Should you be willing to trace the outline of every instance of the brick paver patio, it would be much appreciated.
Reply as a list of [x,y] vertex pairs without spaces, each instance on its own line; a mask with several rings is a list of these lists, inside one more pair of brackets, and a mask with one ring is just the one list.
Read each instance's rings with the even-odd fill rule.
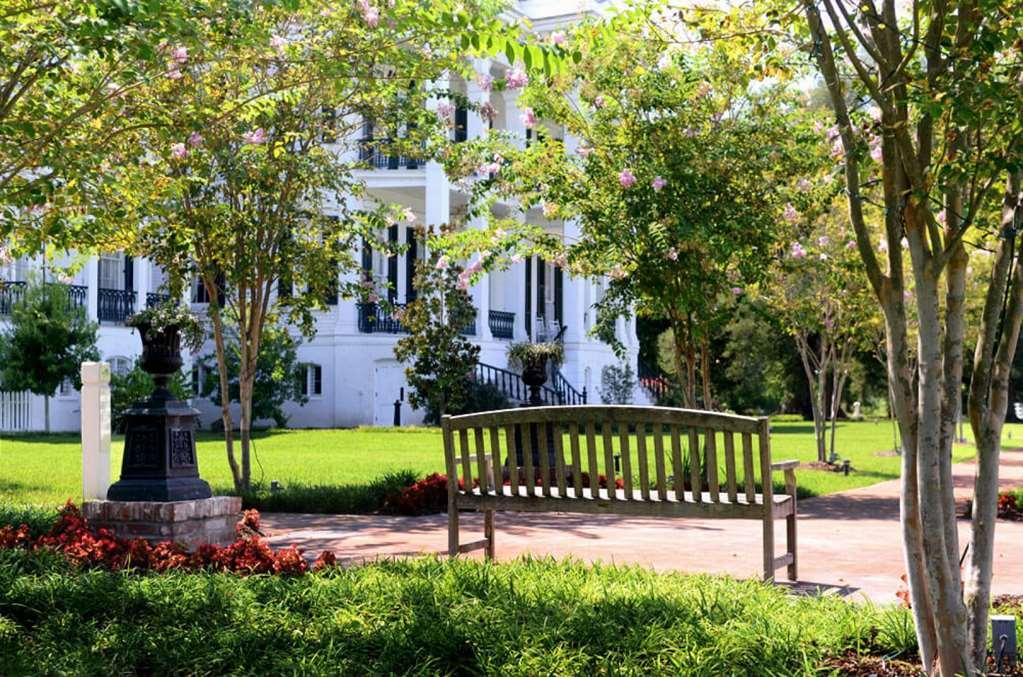
[[[504,561],[524,555],[578,558],[582,560],[647,565],[656,569],[727,574],[739,577],[760,576],[761,522],[740,520],[661,519],[565,514],[497,513],[497,558]],[[863,595],[879,602],[893,602],[904,570],[898,516],[898,480],[799,502],[800,589],[820,587],[853,596]],[[267,514],[263,518],[273,546],[296,544],[314,556],[322,549],[333,549],[340,559],[351,561],[447,551],[446,516],[442,514],[421,517]],[[1000,521],[997,526],[994,593],[1023,594],[1023,523]],[[1003,452],[1002,486],[1023,486],[1023,451]],[[972,491],[973,464],[965,463],[954,466],[958,496],[965,501]],[[482,538],[482,515],[464,514],[462,520],[463,541]],[[969,538],[969,522],[960,520],[960,538],[964,547]],[[784,521],[776,522],[777,543],[783,540]]]

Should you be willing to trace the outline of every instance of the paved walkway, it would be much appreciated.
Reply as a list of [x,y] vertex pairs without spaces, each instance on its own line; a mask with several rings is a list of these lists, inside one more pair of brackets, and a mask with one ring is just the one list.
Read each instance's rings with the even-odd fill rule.
[[[739,577],[760,576],[761,523],[745,520],[659,519],[599,515],[500,513],[496,516],[498,560],[508,560],[526,554],[645,565],[655,569],[728,574]],[[879,602],[894,602],[903,567],[898,504],[898,480],[799,502],[800,587],[832,589],[842,594],[868,597]],[[324,549],[333,549],[340,559],[354,561],[383,557],[446,552],[446,515],[420,517],[266,514],[263,519],[274,547],[295,544],[314,555]],[[997,526],[994,593],[1023,594],[1023,522],[1000,521]],[[1023,451],[1004,452],[1001,479],[1004,487],[1023,486]],[[965,500],[971,493],[974,465],[966,463],[954,466],[957,496]],[[462,542],[482,539],[482,515],[462,514]],[[776,542],[780,553],[784,537],[784,520],[776,521]],[[969,522],[960,520],[960,539],[965,546],[969,538]]]

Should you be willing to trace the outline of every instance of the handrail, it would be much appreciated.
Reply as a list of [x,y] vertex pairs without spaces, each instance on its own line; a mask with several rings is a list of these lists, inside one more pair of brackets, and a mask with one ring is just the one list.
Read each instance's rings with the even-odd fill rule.
[[587,404],[587,392],[585,386],[581,392],[575,389],[567,379],[563,375],[560,370],[556,369],[553,374],[552,383],[555,391],[559,394],[560,398],[559,404],[572,405],[583,405]]
[[[529,397],[528,389],[522,381],[521,376],[517,373],[506,369],[483,363],[477,363],[474,373],[474,377],[477,382],[495,386],[510,400],[524,403],[528,401]],[[541,398],[546,406],[560,404],[561,396],[553,389],[545,385],[540,388]]]
[[639,383],[656,402],[661,402],[671,393],[671,386],[665,374],[662,370],[652,367],[643,361],[638,361],[638,365],[637,374]]

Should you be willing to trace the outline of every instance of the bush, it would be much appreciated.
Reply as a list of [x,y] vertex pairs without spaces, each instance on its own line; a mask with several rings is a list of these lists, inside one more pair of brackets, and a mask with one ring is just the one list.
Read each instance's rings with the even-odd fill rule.
[[398,494],[405,488],[414,484],[418,478],[414,471],[404,470],[390,473],[366,485],[313,485],[297,483],[283,485],[279,491],[271,491],[265,486],[255,486],[251,492],[241,494],[244,508],[268,512],[284,512],[326,514],[368,514],[384,510],[389,498]]
[[603,367],[601,374],[601,384],[600,391],[602,402],[606,404],[617,404],[622,405],[631,404],[636,383],[634,371],[628,362],[624,362],[620,365],[607,365]]
[[884,629],[909,616],[908,610],[850,603],[833,596],[795,597],[778,588],[754,581],[547,560],[524,560],[497,565],[471,560],[424,559],[389,561],[298,576],[239,576],[215,572],[137,575],[129,572],[78,571],[44,553],[0,551],[0,654],[6,674],[381,674],[414,672],[438,674],[488,674],[815,675],[826,659],[852,651],[896,654]]
[[[449,406],[447,413],[451,415],[465,414],[506,409],[512,406],[506,396],[495,384],[483,383],[473,380],[467,389],[465,401],[458,406]],[[424,423],[431,425],[438,425],[440,421],[439,413],[433,404],[427,403]]]
[[[111,374],[110,386],[111,392],[111,426],[114,433],[123,434],[125,425],[124,412],[136,404],[148,398],[152,392],[155,386],[152,376],[143,370],[136,359],[131,370],[123,374]],[[189,396],[189,391],[184,373],[179,371],[169,383],[169,388],[174,397],[180,400],[186,400]]]

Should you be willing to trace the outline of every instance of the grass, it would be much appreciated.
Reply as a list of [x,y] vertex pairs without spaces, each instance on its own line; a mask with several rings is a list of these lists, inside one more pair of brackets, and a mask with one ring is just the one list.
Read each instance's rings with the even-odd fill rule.
[[524,560],[496,565],[470,560],[445,561],[430,559],[388,562],[293,578],[203,573],[146,575],[93,570],[77,572],[49,553],[0,552],[0,663],[8,674],[395,674],[556,674],[815,675],[826,659],[849,651],[894,656],[912,653],[915,642],[908,610],[853,604],[832,596],[800,597],[755,581],[656,572],[638,567],[593,566],[547,560]]
[[[437,429],[415,428],[387,429],[364,428],[339,430],[285,430],[256,433],[253,460],[253,480],[264,488],[273,480],[279,480],[286,489],[291,485],[320,486],[369,485],[386,474],[408,470],[420,475],[444,471],[441,435]],[[78,435],[10,435],[0,438],[0,502],[50,506],[81,498],[81,456]],[[801,496],[820,495],[898,478],[900,458],[877,454],[892,450],[892,427],[888,421],[876,422],[842,422],[837,437],[840,456],[850,459],[854,471],[850,476],[802,467],[797,473]],[[775,460],[796,459],[806,462],[816,459],[812,423],[786,420],[772,423],[772,455]],[[218,493],[231,493],[231,478],[221,437],[203,432],[197,444],[201,472]],[[114,437],[111,478],[119,476],[123,438]],[[1023,425],[1006,425],[1005,440],[1009,446],[1023,439]],[[955,460],[964,460],[973,456],[973,448],[965,445],[956,447]]]

